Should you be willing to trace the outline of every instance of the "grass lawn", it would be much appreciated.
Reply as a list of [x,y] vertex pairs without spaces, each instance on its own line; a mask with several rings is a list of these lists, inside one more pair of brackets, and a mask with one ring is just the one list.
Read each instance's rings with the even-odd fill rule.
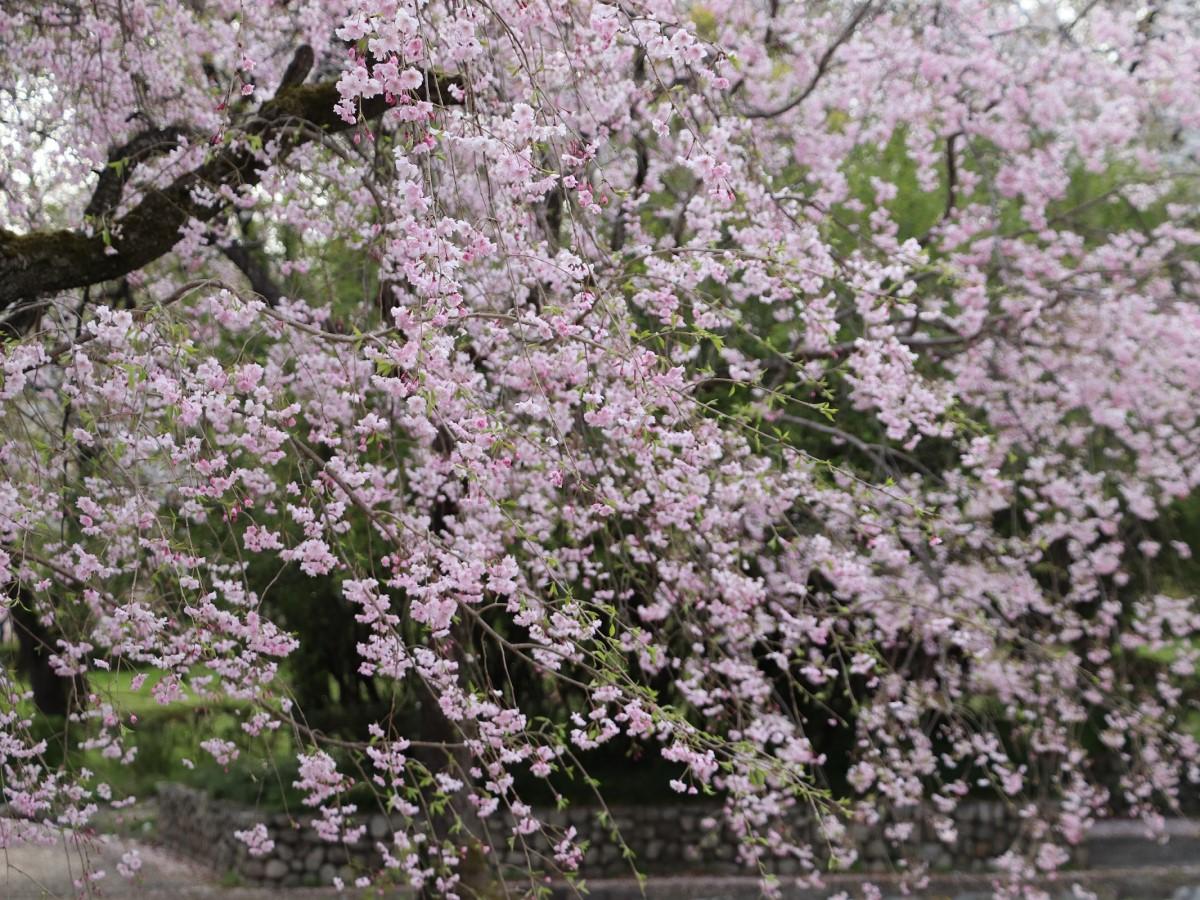
[[[253,737],[241,728],[253,709],[242,701],[204,696],[184,686],[184,697],[160,705],[152,690],[162,676],[160,672],[123,668],[111,671],[95,670],[87,675],[89,693],[97,698],[91,709],[108,703],[119,716],[123,748],[138,748],[130,765],[105,755],[104,748],[82,749],[79,745],[85,733],[95,733],[92,728],[37,712],[31,701],[24,701],[20,711],[33,720],[34,733],[48,742],[47,762],[54,766],[64,760],[75,771],[85,768],[96,774],[95,782],[109,784],[114,800],[133,795],[142,800],[153,796],[157,782],[174,781],[204,789],[214,796],[272,809],[293,807],[301,796],[290,784],[296,778],[295,748],[292,736],[283,729]],[[221,766],[199,743],[213,737],[235,741],[241,750],[237,760]],[[212,674],[199,666],[191,675],[193,679]],[[133,685],[139,674],[147,675],[137,691]]]

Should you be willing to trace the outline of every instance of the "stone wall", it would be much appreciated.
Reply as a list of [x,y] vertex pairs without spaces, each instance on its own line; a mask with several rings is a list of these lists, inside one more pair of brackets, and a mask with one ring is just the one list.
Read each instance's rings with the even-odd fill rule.
[[[351,884],[356,875],[376,868],[382,863],[374,845],[393,831],[382,814],[366,818],[367,833],[357,845],[325,843],[309,825],[311,814],[262,813],[210,798],[204,793],[176,785],[161,785],[158,792],[159,816],[158,834],[161,841],[222,873],[234,873],[244,883],[283,886],[329,884],[336,875]],[[699,802],[611,808],[612,822],[636,857],[639,871],[650,874],[691,873],[733,874],[746,872],[736,861],[736,838],[718,825],[718,809]],[[1017,831],[1016,821],[1005,805],[998,803],[964,803],[956,812],[958,839],[952,847],[939,842],[929,828],[914,820],[909,848],[915,843],[916,856],[929,862],[936,869],[965,871],[985,869],[989,861],[1007,849]],[[575,827],[579,840],[589,842],[581,874],[592,877],[629,875],[631,868],[596,809],[578,808],[540,813],[541,818],[555,825]],[[860,848],[860,867],[869,872],[893,867],[884,838],[860,827],[854,836]],[[264,823],[276,847],[264,857],[252,857],[233,834]],[[798,863],[787,859],[774,861],[767,867],[781,875],[799,874]],[[525,856],[506,847],[500,850],[504,863],[523,869]]]
[[[223,874],[234,873],[244,883],[289,886],[330,884],[335,875],[352,884],[356,868],[379,863],[369,844],[354,849],[326,842],[306,823],[311,816],[292,816],[285,813],[265,813],[212,799],[203,792],[172,784],[160,784],[158,788],[158,838],[169,846]],[[260,823],[266,825],[276,847],[265,856],[253,857],[233,833],[251,828]],[[388,824],[381,815],[369,830],[379,837],[385,836]]]

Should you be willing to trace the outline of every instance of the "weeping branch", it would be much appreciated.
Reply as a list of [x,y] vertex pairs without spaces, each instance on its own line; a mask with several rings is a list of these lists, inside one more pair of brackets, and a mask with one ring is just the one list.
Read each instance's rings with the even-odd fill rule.
[[799,93],[775,108],[764,110],[745,110],[744,115],[748,118],[772,118],[785,114],[803,103],[814,91],[828,70],[838,49],[850,39],[871,11],[875,0],[865,0],[856,9],[840,33],[827,47],[818,61],[815,72],[807,84]]

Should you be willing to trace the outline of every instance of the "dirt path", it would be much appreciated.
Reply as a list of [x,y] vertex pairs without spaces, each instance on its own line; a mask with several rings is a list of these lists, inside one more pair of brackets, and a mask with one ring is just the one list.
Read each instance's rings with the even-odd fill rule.
[[[1097,900],[1200,900],[1200,865],[1170,865],[1081,871],[1062,873],[1058,882],[1041,885],[1053,900],[1077,900],[1074,884],[1094,895]],[[781,900],[827,900],[832,895],[843,892],[857,899],[867,881],[880,889],[885,900],[989,900],[993,895],[990,878],[986,875],[946,874],[935,877],[923,891],[907,894],[902,891],[898,880],[889,876],[829,875],[824,889],[816,890],[783,885]],[[738,876],[649,878],[644,887],[646,900],[757,900],[761,895],[756,879]],[[588,900],[642,900],[643,895],[638,885],[630,880],[589,880]],[[568,895],[561,890],[554,895],[554,900],[567,900]]]
[[[275,891],[223,887],[209,871],[162,849],[123,837],[105,835],[88,840],[65,842],[56,846],[20,845],[0,851],[0,899],[9,900],[40,900],[46,898],[200,898],[220,897],[224,900],[258,900],[279,895]],[[123,857],[134,850],[142,863],[134,878],[123,877],[117,869]],[[288,892],[288,898],[331,897],[333,890],[297,890]],[[104,871],[104,877],[90,883],[78,884],[85,868]]]

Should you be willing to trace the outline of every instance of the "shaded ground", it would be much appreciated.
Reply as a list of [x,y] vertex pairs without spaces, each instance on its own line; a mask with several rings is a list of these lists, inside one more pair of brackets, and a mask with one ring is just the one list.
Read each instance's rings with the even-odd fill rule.
[[[78,846],[43,846],[23,845],[0,852],[0,896],[8,900],[31,900],[43,898],[103,897],[110,898],[185,898],[218,897],[228,900],[248,900],[273,896],[273,892],[223,888],[211,872],[156,847],[123,837],[105,836]],[[136,849],[143,863],[137,877],[131,880],[119,875],[117,868],[123,854]],[[85,859],[94,868],[104,869],[106,877],[77,889],[74,882],[80,877]],[[327,897],[327,891],[296,891],[297,898],[310,894]]]
[[[0,874],[0,896],[8,900],[38,900],[61,897],[150,898],[213,898],[217,900],[262,900],[283,895],[292,900],[314,900],[340,896],[332,889],[294,889],[286,890],[223,887],[211,873],[158,848],[128,839],[112,837],[96,844],[91,856],[108,872],[105,878],[79,893],[71,883],[80,871],[78,855],[61,847],[21,847],[7,851],[7,865]],[[1187,866],[1157,866],[1075,872],[1048,889],[1053,897],[1072,898],[1075,883],[1105,900],[1200,900],[1200,864]],[[757,879],[741,877],[649,878],[642,895],[632,880],[590,881],[589,900],[631,900],[644,896],[653,900],[753,900],[760,896]],[[985,900],[992,895],[987,877],[958,875],[939,877],[926,890],[913,896],[951,900]],[[830,876],[825,890],[784,889],[785,900],[821,900],[841,890],[855,895],[866,879],[860,876]],[[115,867],[124,852],[137,848],[144,863],[138,878],[132,882],[118,875]],[[893,880],[886,877],[870,878],[889,898],[902,896]],[[362,893],[351,889],[341,896],[355,896]]]
[[[1042,886],[1055,898],[1077,898],[1072,885],[1078,885],[1101,900],[1200,900],[1200,864],[1185,866],[1159,866],[1081,871],[1062,876],[1056,883]],[[784,887],[781,896],[787,900],[823,900],[842,891],[859,898],[862,884],[869,882],[880,888],[888,900],[918,897],[934,900],[989,900],[993,896],[988,876],[970,875],[948,875],[936,878],[923,892],[903,894],[894,877],[827,876],[825,889],[813,890]],[[760,895],[756,879],[737,877],[681,877],[677,878],[651,878],[646,883],[644,896],[650,900],[756,900]],[[590,881],[588,900],[634,900],[643,896],[632,881]],[[556,899],[568,897],[564,893],[555,895]]]
[[[0,850],[0,897],[4,900],[38,900],[42,898],[218,898],[222,900],[262,900],[283,895],[292,900],[338,897],[334,889],[259,889],[230,886],[212,872],[138,837],[149,833],[149,810],[140,810],[105,824],[119,833],[49,847],[26,845]],[[1075,884],[1104,900],[1200,900],[1200,823],[1172,822],[1170,844],[1148,842],[1135,824],[1102,822],[1087,842],[1090,870],[1063,874],[1056,883],[1044,885],[1052,897],[1072,898]],[[648,878],[644,895],[633,880],[589,880],[590,900],[634,900],[643,896],[652,900],[751,900],[760,896],[756,877],[682,876]],[[882,889],[885,897],[901,897],[899,882],[890,876],[828,876],[826,887],[819,891],[784,885],[782,896],[788,900],[822,900],[842,890],[861,897],[859,889],[868,880]],[[939,875],[924,892],[911,896],[960,900],[984,900],[992,895],[988,875]],[[121,877],[117,867],[126,853],[136,850],[142,864],[135,879]],[[105,877],[91,884],[76,885],[85,865],[105,871]],[[363,893],[349,888],[343,896],[355,897]],[[560,890],[554,896],[568,896]]]

